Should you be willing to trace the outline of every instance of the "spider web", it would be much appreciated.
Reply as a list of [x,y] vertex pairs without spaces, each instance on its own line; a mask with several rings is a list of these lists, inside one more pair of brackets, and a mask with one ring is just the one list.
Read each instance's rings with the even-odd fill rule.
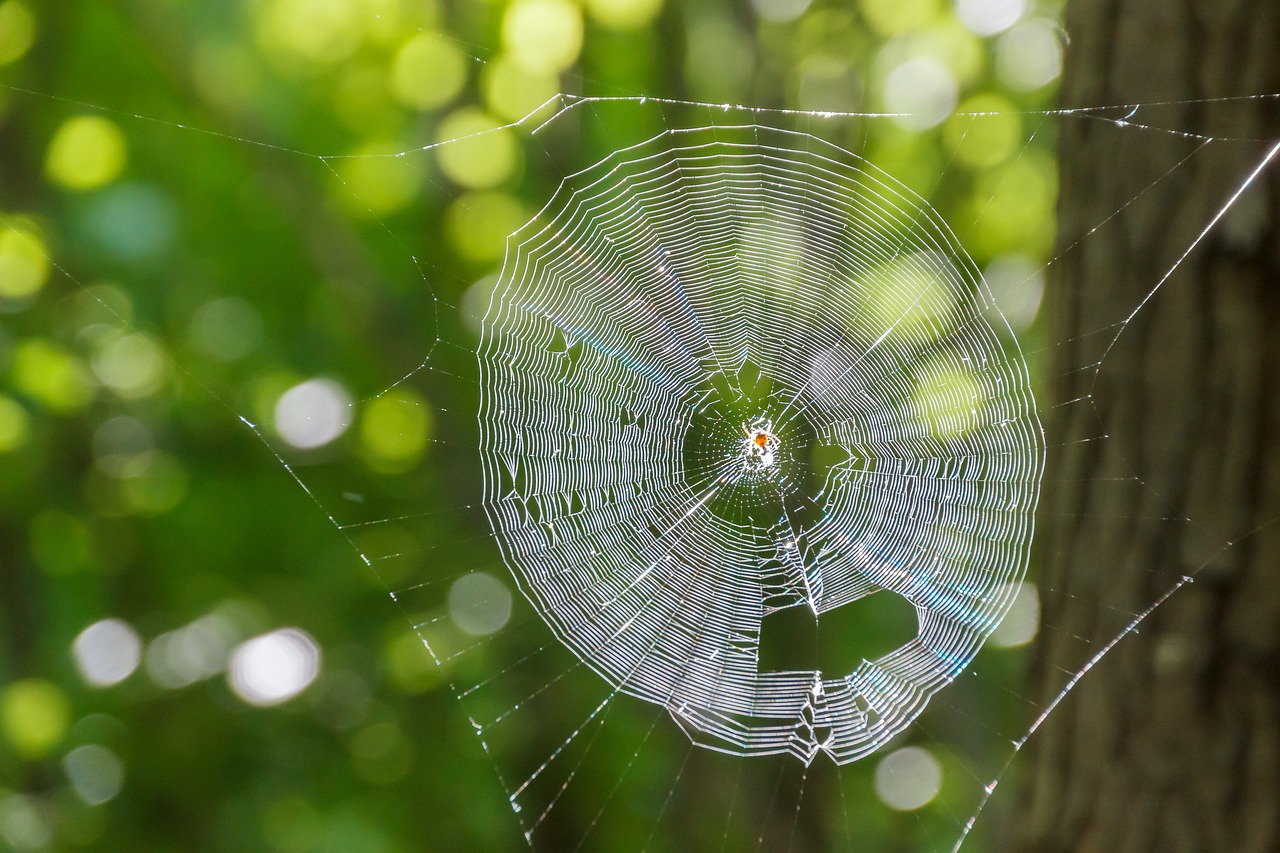
[[[382,224],[388,256],[430,294],[422,361],[369,400],[463,400],[453,409],[431,403],[437,466],[430,500],[405,500],[344,458],[306,457],[243,417],[367,564],[381,575],[453,692],[471,731],[492,762],[523,838],[537,849],[693,848],[700,849],[856,847],[892,832],[912,848],[963,844],[1029,738],[1078,681],[1193,576],[1179,576],[1133,611],[1099,605],[1092,628],[1041,625],[1075,643],[1078,663],[1059,674],[1056,698],[1041,706],[1026,695],[1016,651],[980,649],[1012,605],[1025,575],[1044,460],[1064,439],[1042,433],[1032,390],[1046,350],[1066,342],[1017,337],[959,238],[983,214],[948,202],[949,166],[912,190],[868,157],[866,125],[892,116],[775,111],[644,98],[564,97],[499,131],[519,133],[527,157],[553,162],[566,178],[535,218],[512,237],[500,277],[462,289],[441,281],[407,230]],[[1125,332],[1277,154],[1268,144],[1185,132],[1160,103],[1021,114],[1027,152],[1051,143],[1055,124],[1088,121],[1121,139],[1158,134],[1171,142],[1143,192],[1085,230],[1085,239],[1122,223],[1132,204],[1189,162],[1250,149],[1252,167],[1232,174],[1216,217],[1195,225],[1177,255],[1157,259],[1128,312],[1097,323],[1093,358],[1073,369],[1097,374],[1126,344]],[[905,746],[926,749],[942,772],[938,796],[926,809],[867,817],[879,757]],[[816,660],[836,648],[833,665],[773,666],[766,658],[807,642]],[[1041,400],[1040,412],[1070,406],[1098,414],[1098,433],[1077,440],[1107,442],[1095,399]],[[605,142],[603,157],[564,143],[587,125]],[[362,159],[430,158],[470,138]],[[319,161],[341,181],[344,158],[275,149],[281,156]],[[768,650],[769,625],[799,613],[804,620]],[[876,620],[896,602],[908,612],[908,629]],[[998,116],[972,114],[975,127]]]
[[[754,125],[663,133],[570,178],[557,199],[517,235],[484,322],[481,346],[481,453],[485,466],[485,502],[503,556],[529,600],[562,642],[617,690],[666,708],[695,742],[738,754],[792,754],[806,763],[822,752],[841,764],[872,753],[913,721],[933,693],[961,672],[1006,610],[1025,567],[1041,467],[1042,443],[1023,359],[987,322],[994,303],[972,262],[923,200],[861,159],[813,137]],[[883,590],[901,596],[915,608],[919,632],[907,643],[848,672],[762,670],[759,649],[763,619],[785,608],[808,608],[814,619]]]

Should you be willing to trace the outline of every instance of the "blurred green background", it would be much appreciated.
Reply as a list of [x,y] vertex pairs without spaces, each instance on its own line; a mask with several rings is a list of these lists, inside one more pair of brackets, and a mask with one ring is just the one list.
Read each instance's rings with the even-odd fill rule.
[[[1052,248],[1055,169],[1047,108],[1061,64],[1057,4],[1026,0],[754,0],[750,3],[637,0],[412,2],[408,0],[257,0],[64,4],[1,0],[0,38],[0,844],[17,849],[431,850],[516,848],[521,841],[501,786],[410,626],[337,530],[241,416],[278,446],[280,400],[301,389],[356,402],[354,421],[323,459],[358,468],[389,505],[427,508],[479,486],[459,484],[432,442],[450,422],[422,411],[474,412],[474,400],[431,399],[428,410],[396,405],[426,391],[374,396],[419,364],[439,336],[475,341],[457,306],[500,266],[505,238],[545,202],[565,174],[670,125],[705,121],[706,109],[590,110],[539,138],[517,127],[405,157],[344,155],[405,152],[511,123],[561,92],[590,96],[644,95],[812,111],[906,113],[897,119],[778,118],[857,151],[933,201],[980,264],[1016,330],[1033,330],[1041,266]],[[295,691],[253,681],[253,667],[275,656],[294,662]]]

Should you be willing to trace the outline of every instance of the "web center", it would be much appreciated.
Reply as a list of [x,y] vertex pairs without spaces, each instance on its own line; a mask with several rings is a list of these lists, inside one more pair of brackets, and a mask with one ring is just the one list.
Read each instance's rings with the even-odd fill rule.
[[780,441],[774,433],[771,422],[759,420],[742,425],[744,437],[742,448],[744,468],[749,471],[760,471],[771,467],[775,464],[780,446]]

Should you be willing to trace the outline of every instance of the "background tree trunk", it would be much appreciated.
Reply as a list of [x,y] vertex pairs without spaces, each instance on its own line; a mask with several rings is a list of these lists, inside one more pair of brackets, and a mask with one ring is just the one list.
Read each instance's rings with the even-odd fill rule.
[[[1280,395],[1280,166],[1273,164],[1131,323],[1095,378],[1092,368],[1128,315],[1258,163],[1269,144],[1213,143],[1164,180],[1152,183],[1198,143],[1179,136],[1072,118],[1061,127],[1060,253],[1140,193],[1138,201],[1052,266],[1046,306],[1053,351],[1049,400],[1069,400],[1092,393],[1094,404],[1065,405],[1048,412],[1050,452],[1037,548],[1046,630],[1035,667],[1033,690],[1046,702],[1089,654],[1080,637],[1103,641],[1185,575],[1195,576],[1086,676],[1028,745],[1016,836],[1023,850],[1255,851],[1280,849]],[[1210,0],[1077,0],[1068,6],[1063,106],[1201,99],[1280,91],[1280,4]],[[1132,121],[1176,126],[1212,135],[1264,139],[1280,137],[1280,101],[1261,99],[1140,109]]]

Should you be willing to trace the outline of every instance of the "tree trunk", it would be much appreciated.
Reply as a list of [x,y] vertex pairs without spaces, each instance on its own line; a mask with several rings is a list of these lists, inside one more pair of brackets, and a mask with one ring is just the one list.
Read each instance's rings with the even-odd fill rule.
[[[1053,349],[1047,400],[1093,399],[1052,409],[1046,420],[1050,450],[1035,556],[1047,625],[1034,669],[1033,693],[1046,703],[1102,643],[1186,576],[1193,577],[1087,674],[1027,744],[1022,804],[1015,833],[1019,849],[1111,851],[1280,851],[1280,202],[1280,161],[1273,163],[1126,327],[1114,349],[1106,351],[1118,329],[1258,163],[1271,143],[1212,142],[1166,178],[1160,176],[1201,143],[1181,136],[1073,116],[1061,124],[1060,259],[1051,269],[1046,306]],[[1077,0],[1067,7],[1068,49],[1062,96],[1064,106],[1209,99],[1170,107],[1141,107],[1131,120],[1238,138],[1280,138],[1280,99],[1227,101],[1222,96],[1280,91],[1280,4],[1199,0]],[[1137,200],[1096,233],[1087,233],[1137,196]]]

